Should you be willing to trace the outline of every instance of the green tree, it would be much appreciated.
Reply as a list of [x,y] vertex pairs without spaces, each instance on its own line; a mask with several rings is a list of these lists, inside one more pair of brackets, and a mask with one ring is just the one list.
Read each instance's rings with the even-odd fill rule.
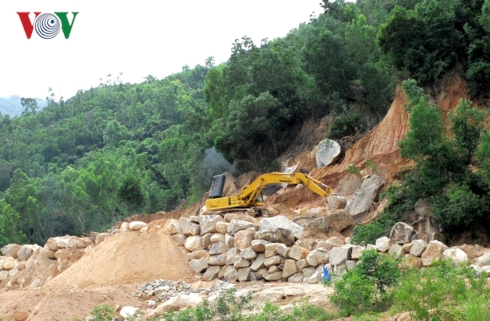
[[123,185],[119,188],[118,193],[119,198],[125,202],[129,208],[140,208],[144,205],[145,199],[145,195],[144,195],[140,180],[132,175],[127,175],[124,180]]
[[[395,201],[391,210],[399,213],[399,210],[412,210],[415,196],[427,198],[432,205],[432,212],[445,230],[450,233],[457,233],[465,229],[473,231],[485,226],[488,220],[483,213],[490,208],[490,200],[488,196],[489,186],[485,176],[486,166],[484,158],[486,154],[483,122],[485,118],[485,113],[471,106],[471,102],[463,98],[453,112],[449,114],[452,135],[445,135],[446,131],[442,119],[441,113],[437,106],[430,104],[428,99],[412,80],[404,82],[402,86],[409,100],[410,119],[409,124],[410,129],[405,138],[399,143],[402,156],[410,158],[416,162],[416,168],[414,172],[402,185],[399,189],[403,194],[390,192],[391,201]],[[472,171],[469,167],[476,164],[476,158],[482,163],[482,176]]]
[[11,184],[5,195],[5,201],[19,216],[19,226],[30,242],[34,241],[35,217],[35,213],[30,212],[30,208],[29,206],[33,202],[28,201],[34,194],[34,188],[31,184],[26,174],[20,169],[16,169],[14,172]]
[[25,97],[21,98],[21,104],[24,109],[23,113],[28,114],[30,113],[34,114],[39,108],[37,103],[35,99],[31,98],[23,98]]
[[323,93],[331,93],[335,91],[343,95],[349,90],[350,81],[353,77],[354,69],[351,61],[344,59],[346,55],[346,50],[344,36],[336,33],[328,29],[319,28],[314,30],[314,35],[309,38],[303,51],[306,71],[314,76],[317,84]]
[[398,69],[407,72],[424,86],[431,85],[440,79],[444,74],[457,66],[461,67],[468,80],[473,94],[477,95],[488,89],[488,82],[490,75],[490,65],[487,60],[490,53],[490,47],[488,43],[488,31],[482,26],[482,22],[485,18],[486,7],[484,1],[438,0],[424,0],[417,4],[414,9],[398,6],[392,11],[386,23],[382,25],[378,34],[378,43],[382,51],[390,56]]
[[398,284],[401,274],[398,268],[398,261],[389,256],[382,255],[373,250],[367,250],[362,253],[359,263],[339,280],[334,282],[335,292],[331,298],[331,302],[341,310],[343,314],[349,315],[366,311],[374,305],[391,304],[392,296],[392,289]]
[[117,120],[113,120],[113,121],[108,122],[103,134],[104,142],[106,145],[113,146],[117,146],[118,143],[122,140],[129,138],[130,134],[126,127],[118,122]]
[[19,225],[20,219],[20,215],[7,203],[3,200],[0,200],[0,248],[10,243],[22,244],[27,241],[27,237],[22,233]]

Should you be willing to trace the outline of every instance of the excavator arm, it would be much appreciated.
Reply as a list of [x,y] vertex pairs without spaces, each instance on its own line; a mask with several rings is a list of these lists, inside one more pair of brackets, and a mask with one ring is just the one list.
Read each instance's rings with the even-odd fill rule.
[[[215,176],[214,181],[215,181],[221,181],[218,188],[221,188],[221,192],[216,193],[209,193],[213,196],[206,201],[206,209],[209,211],[223,210],[227,209],[252,207],[264,205],[264,202],[258,201],[264,187],[271,184],[279,184],[296,185],[301,184],[310,190],[325,198],[329,196],[333,191],[326,185],[315,179],[307,174],[301,173],[291,173],[289,174],[277,172],[262,174],[254,180],[250,185],[244,187],[238,196],[220,197],[221,195],[224,184],[224,177]],[[213,192],[214,182],[210,189]]]

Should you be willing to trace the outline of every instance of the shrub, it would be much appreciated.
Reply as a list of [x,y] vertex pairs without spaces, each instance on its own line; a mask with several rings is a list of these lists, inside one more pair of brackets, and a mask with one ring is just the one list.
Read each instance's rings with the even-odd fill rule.
[[479,313],[488,313],[490,308],[487,302],[490,297],[490,290],[485,286],[486,280],[486,275],[479,278],[476,277],[476,273],[469,266],[457,267],[452,260],[443,260],[435,263],[433,267],[422,269],[424,270],[410,270],[400,284],[396,291],[394,299],[395,309],[401,311],[411,311],[412,318],[416,320],[429,320],[435,318],[441,320],[479,320],[477,319],[469,318],[468,314]]
[[328,133],[328,138],[335,139],[340,139],[346,136],[352,136],[363,133],[367,130],[367,125],[366,121],[359,112],[345,109],[343,113],[335,118]]
[[359,263],[339,280],[334,283],[335,291],[331,298],[331,302],[340,309],[344,315],[356,314],[367,310],[374,306],[382,308],[384,304],[391,304],[392,294],[391,288],[397,284],[400,277],[400,272],[397,267],[398,261],[389,256],[377,253],[375,250],[366,250],[361,256]]
[[348,167],[347,172],[352,175],[356,175],[361,176],[361,171],[355,164],[351,163]]
[[92,321],[112,321],[116,314],[114,307],[113,307],[108,304],[104,304],[100,306],[96,306],[91,310],[90,314],[92,315]]
[[359,244],[363,245],[370,244],[374,244],[377,239],[388,234],[393,225],[397,222],[392,219],[386,214],[382,214],[377,220],[366,224],[360,225],[355,226],[353,231],[352,240],[353,244]]
[[279,307],[269,302],[265,303],[263,309],[259,312],[250,312],[255,307],[250,303],[251,295],[239,297],[236,294],[236,289],[230,289],[221,293],[216,301],[212,304],[205,300],[201,304],[194,308],[189,308],[184,310],[168,312],[162,316],[157,320],[174,321],[302,321],[317,320],[321,321],[331,319],[335,316],[327,313],[322,308],[312,306],[306,298],[294,303],[294,307],[292,312],[288,313],[284,311]]

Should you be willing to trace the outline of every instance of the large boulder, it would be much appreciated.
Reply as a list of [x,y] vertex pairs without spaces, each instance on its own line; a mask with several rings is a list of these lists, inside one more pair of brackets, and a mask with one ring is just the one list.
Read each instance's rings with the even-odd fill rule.
[[282,256],[277,255],[265,259],[264,264],[267,267],[269,267],[273,265],[278,265],[282,263],[283,258],[280,257]]
[[264,254],[262,253],[260,253],[254,261],[251,266],[251,268],[253,271],[257,271],[265,267],[265,259],[266,259]]
[[247,221],[255,224],[256,222],[257,224],[257,219],[251,216],[248,212],[244,211],[244,212],[233,213],[229,213],[225,214],[224,219],[224,221],[229,223],[230,222],[234,219],[237,220]]
[[119,313],[124,319],[133,318],[140,314],[141,312],[139,308],[128,306],[124,306]]
[[149,320],[162,315],[167,312],[172,311],[176,311],[187,308],[194,307],[202,303],[202,297],[197,293],[191,293],[187,295],[181,295],[173,297],[161,304],[155,309],[150,311],[145,314],[144,318]]
[[347,176],[346,176],[340,180],[340,181],[337,188],[336,193],[341,196],[349,196],[354,194],[360,186],[362,183],[362,178],[358,175],[352,174]]
[[7,271],[13,270],[16,266],[17,265],[17,261],[11,260],[5,260],[3,264],[3,269]]
[[57,244],[57,240],[54,238],[49,238],[46,243],[49,249],[50,250],[55,251],[59,249]]
[[198,251],[191,252],[186,255],[188,261],[195,259],[208,258],[209,256],[209,252],[206,250],[196,250]]
[[184,244],[184,247],[191,252],[201,250],[203,249],[203,244],[202,239],[200,236],[196,235],[195,236],[191,236],[187,238]]
[[423,265],[424,266],[429,266],[434,262],[441,260],[442,256],[442,254],[447,248],[448,247],[441,242],[439,241],[431,241],[424,252],[421,257]]
[[238,271],[232,266],[228,266],[227,268],[226,266],[224,273],[224,277],[227,281],[231,282],[235,282],[237,280],[238,276]]
[[143,229],[143,228],[147,226],[147,223],[140,221],[132,221],[134,222],[130,222],[129,227],[130,230],[133,231],[139,231]]
[[486,253],[476,259],[475,262],[478,266],[482,267],[485,266],[490,265],[490,252],[486,252]]
[[233,236],[239,231],[251,228],[256,228],[256,224],[247,221],[239,220],[232,219],[230,223],[228,224],[227,229],[227,233],[232,236]]
[[213,233],[217,232],[216,225],[219,221],[220,222],[225,220],[219,215],[205,215],[200,217],[200,226],[201,232],[200,230],[201,235],[204,235],[208,233]]
[[220,221],[216,223],[216,230],[218,233],[225,234],[227,233],[227,228],[229,223],[222,221]]
[[287,229],[291,230],[296,238],[301,238],[304,232],[304,228],[297,224],[293,222],[284,216],[280,215],[270,218],[263,218],[260,222],[260,226],[259,231],[263,231],[270,230],[276,228],[280,228]]
[[306,259],[309,265],[314,266],[316,266],[327,263],[329,262],[330,254],[327,250],[321,249],[316,249],[312,251],[307,255]]
[[12,258],[17,258],[17,254],[18,252],[21,248],[21,246],[17,244],[14,244],[14,245],[10,247],[10,256],[14,257]]
[[423,240],[414,240],[410,249],[410,254],[416,257],[420,257],[427,247],[427,243]]
[[193,236],[199,235],[200,233],[200,226],[187,218],[183,217],[182,216],[179,220],[180,226],[184,235]]
[[[95,244],[97,245],[104,241],[106,239],[110,237],[110,234],[108,233],[98,233],[95,238]],[[66,248],[66,240],[62,238],[57,238],[57,247],[61,249]]]
[[328,250],[330,250],[335,247],[340,247],[344,245],[345,245],[344,241],[338,237],[332,237],[328,239],[320,241],[317,243],[316,248],[322,248]]
[[251,244],[254,239],[255,232],[256,232],[254,228],[249,228],[247,229],[238,231],[234,236],[234,247],[235,247],[242,250],[247,248],[251,246]]
[[307,222],[302,224],[305,229],[305,236],[309,236],[318,233],[324,233],[326,234],[330,232],[335,231],[339,232],[345,229],[353,224],[353,220],[351,215],[345,210],[338,210],[327,214],[327,215],[317,218],[312,219]]
[[284,263],[283,276],[283,278],[288,278],[293,275],[299,272],[299,268],[297,266],[295,261],[291,259],[287,259]]
[[402,257],[407,253],[403,250],[403,246],[399,244],[396,243],[391,245],[388,251],[388,254],[397,259]]
[[334,141],[329,139],[325,139],[319,143],[316,153],[316,159],[317,167],[321,167],[326,166],[336,161],[340,156],[341,151],[341,147],[338,143]]
[[215,242],[214,244],[213,242],[209,248],[209,254],[212,255],[223,254],[227,252],[228,251],[228,247],[226,246],[225,242]]
[[277,246],[276,251],[277,253],[285,258],[289,258],[289,254],[290,248],[288,247],[284,244],[281,243]]
[[337,195],[330,195],[327,199],[327,200],[329,207],[330,210],[340,210],[345,208],[347,202],[345,197]]
[[208,260],[208,264],[210,265],[217,266],[222,266],[226,265],[226,255],[224,254],[220,254],[218,255],[210,256]]
[[10,250],[12,247],[13,246],[17,244],[9,244],[5,246],[0,249],[0,253],[1,252],[3,256],[7,256],[10,255]]
[[386,237],[377,238],[375,246],[377,251],[382,252],[387,252],[389,249],[391,245],[390,240],[389,238],[385,236]]
[[17,253],[17,255],[18,259],[22,261],[26,261],[30,258],[33,253],[33,249],[30,246],[24,245],[25,246],[21,246],[21,247]]
[[168,224],[167,225],[167,232],[171,235],[182,233],[182,229],[181,229],[179,221],[176,219],[170,219]]
[[211,281],[217,278],[221,268],[218,266],[212,266],[208,267],[202,278],[203,281]]
[[375,174],[368,177],[363,181],[361,185],[355,193],[353,199],[348,203],[347,208],[348,211],[352,216],[355,220],[359,220],[363,218],[364,215],[370,211],[371,206],[378,198],[380,192],[385,185],[385,181],[380,177]]
[[468,257],[466,253],[460,249],[458,248],[451,248],[453,249],[448,249],[443,252],[442,254],[442,258],[444,259],[448,258],[453,260],[453,261],[456,265],[460,265],[468,261]]
[[306,258],[310,252],[309,250],[304,248],[297,245],[295,245],[291,247],[288,254],[289,257],[296,260],[306,259]]
[[236,248],[230,248],[226,253],[226,264],[228,265],[232,265],[241,258],[240,254],[240,250]]
[[288,246],[294,244],[295,240],[294,233],[290,230],[279,228],[274,228],[276,229],[265,231],[257,231],[254,236],[254,239],[257,240],[261,239],[267,241],[274,243],[282,243]]
[[276,272],[272,273],[270,273],[267,271],[266,270],[263,274],[263,278],[268,281],[276,281],[282,279],[283,275],[283,272],[281,271]]
[[329,263],[333,265],[339,265],[346,262],[347,260],[351,259],[352,247],[350,246],[344,246],[340,247],[336,247],[331,250],[330,253]]
[[240,256],[246,260],[250,260],[249,261],[253,260],[257,257],[257,253],[251,248],[247,248],[240,251]]
[[358,245],[354,245],[352,248],[351,258],[354,260],[359,260],[362,254],[362,253],[366,248],[362,246]]
[[246,260],[241,257],[238,257],[238,259],[236,259],[234,264],[233,265],[235,268],[236,269],[248,267],[250,266],[250,261]]
[[187,236],[181,233],[177,234],[171,235],[172,240],[179,246],[180,246],[184,245],[187,238]]
[[265,246],[268,244],[270,244],[270,242],[264,240],[260,240],[261,239],[257,240],[253,240],[251,243],[252,249],[256,252],[260,253],[264,253],[265,251]]
[[220,233],[214,233],[211,237],[210,239],[211,243],[218,242],[225,242],[225,235]]
[[414,231],[413,227],[403,222],[397,222],[393,227],[390,233],[389,237],[392,243],[401,244],[409,243],[410,242],[418,237],[418,232]]
[[270,243],[265,246],[265,251],[264,253],[266,258],[268,258],[278,254],[277,249],[277,248],[281,243]]
[[245,267],[247,268],[243,268],[239,269],[237,274],[238,280],[238,281],[242,282],[251,280],[250,279],[250,276],[251,270],[249,267]]
[[422,260],[420,257],[415,256],[411,254],[408,254],[403,257],[403,261],[402,261],[404,265],[419,269],[423,267]]

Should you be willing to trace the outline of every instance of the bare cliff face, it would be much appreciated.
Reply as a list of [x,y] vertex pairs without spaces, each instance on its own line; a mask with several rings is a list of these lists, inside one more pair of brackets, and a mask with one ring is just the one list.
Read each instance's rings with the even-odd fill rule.
[[[346,151],[343,159],[339,163],[316,169],[314,151],[304,151],[289,160],[290,164],[299,164],[300,167],[310,170],[312,175],[316,178],[336,189],[341,179],[348,175],[348,168],[351,163],[366,173],[375,173],[382,177],[389,186],[394,180],[401,178],[396,175],[413,166],[412,162],[401,157],[398,143],[405,135],[409,129],[409,114],[404,107],[407,102],[400,83],[397,87],[394,101],[384,119],[375,127],[367,133],[350,148]],[[457,75],[451,75],[442,80],[437,93],[432,93],[434,103],[440,106],[444,113],[444,118],[447,119],[447,114],[456,108],[462,98],[470,99],[469,91],[464,81]],[[303,203],[309,203],[316,204],[319,197],[305,190],[290,190],[277,197],[274,202],[285,202],[286,206],[293,207]],[[371,160],[375,165],[375,170],[367,168],[366,162]],[[323,136],[326,131],[326,126],[323,126]],[[313,134],[311,139],[318,139]]]

